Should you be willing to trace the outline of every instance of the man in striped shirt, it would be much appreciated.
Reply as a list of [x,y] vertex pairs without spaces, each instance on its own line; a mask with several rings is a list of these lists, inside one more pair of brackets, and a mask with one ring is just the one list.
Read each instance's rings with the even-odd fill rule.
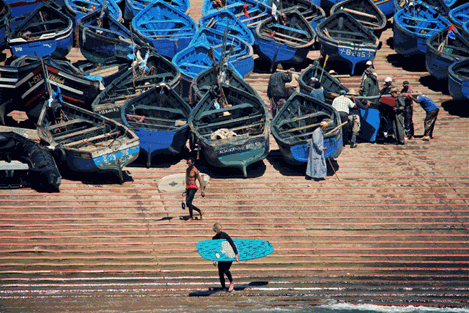
[[332,103],[332,107],[336,109],[340,117],[341,123],[348,122],[342,125],[343,143],[344,145],[347,144],[349,135],[348,117],[350,110],[355,107],[355,99],[352,94],[352,100],[346,97],[345,98],[346,90],[340,90],[339,97],[335,98]]

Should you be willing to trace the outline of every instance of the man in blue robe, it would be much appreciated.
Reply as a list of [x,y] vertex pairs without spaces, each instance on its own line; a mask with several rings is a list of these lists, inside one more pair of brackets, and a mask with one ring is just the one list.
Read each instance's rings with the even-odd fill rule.
[[325,159],[325,153],[324,153],[327,149],[324,145],[324,137],[323,133],[328,125],[328,122],[324,120],[320,123],[320,127],[316,128],[313,133],[310,148],[309,156],[307,165],[306,176],[314,179],[315,181],[324,180],[327,174],[327,167]]

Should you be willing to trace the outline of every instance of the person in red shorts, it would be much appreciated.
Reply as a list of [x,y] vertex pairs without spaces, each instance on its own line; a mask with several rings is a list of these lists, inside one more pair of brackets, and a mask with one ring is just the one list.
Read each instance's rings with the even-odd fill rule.
[[182,194],[186,194],[186,204],[189,209],[189,214],[190,216],[188,220],[191,221],[193,220],[193,210],[198,211],[200,215],[201,220],[203,215],[202,211],[192,204],[195,195],[198,189],[196,182],[197,179],[200,183],[201,193],[202,197],[205,197],[204,186],[200,175],[200,171],[196,168],[194,164],[195,162],[194,158],[191,157],[187,159],[187,163],[188,167],[186,171],[186,191]]

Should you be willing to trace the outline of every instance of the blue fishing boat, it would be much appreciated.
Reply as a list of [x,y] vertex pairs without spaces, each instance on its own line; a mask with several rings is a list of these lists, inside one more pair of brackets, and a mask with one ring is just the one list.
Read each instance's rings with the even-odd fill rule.
[[435,34],[428,39],[426,43],[427,47],[427,51],[425,55],[426,61],[426,67],[430,74],[438,79],[443,80],[448,79],[448,69],[451,64],[458,61],[469,57],[469,34],[465,31],[461,29],[457,30],[453,27],[450,26]]
[[239,21],[237,17],[231,12],[227,10],[216,10],[209,13],[201,17],[199,21],[199,26],[200,28],[204,27],[211,28],[223,33],[228,26],[228,34],[244,40],[250,45],[254,45],[255,39],[252,31]]
[[282,0],[280,3],[280,11],[291,10],[298,10],[303,17],[309,22],[314,29],[316,28],[317,24],[321,21],[326,18],[326,14],[323,8],[319,7],[321,6],[308,0]]
[[448,88],[451,96],[454,100],[463,101],[467,101],[469,98],[469,59],[466,58],[451,65],[448,70]]
[[311,85],[311,79],[316,78],[320,82],[322,87],[329,92],[339,94],[340,90],[345,90],[347,93],[349,89],[345,86],[336,78],[323,69],[319,62],[315,62],[300,74],[298,79],[299,83],[300,92],[309,95],[313,88]]
[[335,109],[331,106],[302,93],[294,93],[281,108],[272,121],[271,131],[285,160],[292,165],[304,164],[308,161],[311,137],[314,130],[318,127],[320,122],[324,119],[331,120],[324,133],[324,147],[328,147],[325,153],[328,158],[337,158],[340,154],[343,147],[342,130],[339,126],[341,122],[339,115]]
[[331,15],[339,9],[345,11],[351,15],[366,28],[373,32],[378,39],[385,28],[387,23],[387,18],[375,4],[372,0],[345,0],[334,5],[331,9]]
[[276,19],[273,17],[268,18],[258,24],[256,31],[257,43],[259,55],[270,60],[273,68],[279,63],[283,62],[287,63],[291,62],[296,63],[300,63],[304,61],[316,39],[316,35],[310,23],[296,10],[283,11],[284,21],[283,18]]
[[351,73],[353,76],[356,65],[373,59],[379,46],[379,40],[373,33],[358,22],[355,18],[345,11],[339,10],[323,21],[318,24],[317,29],[318,40],[321,46],[321,53],[323,57],[329,56],[329,60],[334,61],[345,61],[351,65]]
[[52,94],[59,93],[63,99],[70,103],[87,109],[91,109],[91,103],[100,91],[100,84],[98,80],[91,80],[71,72],[62,66],[55,60],[50,57],[46,57],[42,59],[35,57],[24,56],[12,62],[12,66],[4,66],[0,67],[0,72],[5,79],[7,79],[0,89],[1,91],[2,102],[7,101],[9,98],[11,103],[5,104],[5,111],[10,111],[14,110],[26,112],[30,123],[36,123],[44,101],[50,98]]
[[[152,2],[156,0],[125,0],[124,18],[129,21],[130,21],[142,10]],[[190,0],[166,0],[164,1],[173,6],[177,9],[184,13],[190,8]]]
[[206,92],[210,91],[213,87],[219,83],[222,85],[227,85],[253,95],[260,97],[252,86],[250,85],[230,67],[218,64],[215,64],[196,75],[192,82],[189,98],[189,103],[192,107],[204,96]]
[[64,58],[69,52],[73,43],[73,25],[72,21],[68,16],[61,12],[57,6],[51,3],[46,2],[41,4],[33,11],[8,35],[7,39],[8,45],[11,49],[12,53],[15,57],[20,57],[25,55],[42,57],[49,55],[56,58]]
[[68,62],[68,65],[75,68],[75,70],[86,78],[99,80],[103,84],[102,90],[109,85],[116,79],[127,72],[131,66],[131,62],[122,62],[121,58],[119,60],[110,58],[99,64],[91,62],[86,62],[82,63],[76,68]]
[[[11,9],[12,17],[19,17],[19,16],[27,14],[31,12],[38,7],[41,3],[49,1],[47,0],[31,0],[27,1],[21,0],[5,0],[5,1]],[[61,7],[64,3],[64,0],[59,0],[61,1],[56,1]]]
[[121,109],[121,117],[123,124],[131,129],[136,133],[140,140],[140,149],[147,157],[147,167],[150,167],[152,158],[157,155],[179,155],[183,150],[188,139],[190,128],[189,129],[188,119],[191,109],[188,103],[181,98],[177,93],[166,85],[156,86],[127,102]]
[[65,9],[69,15],[74,18],[74,24],[77,24],[80,19],[96,10],[101,10],[103,5],[107,8],[114,19],[122,23],[123,19],[122,12],[117,4],[114,0],[65,0]]
[[270,6],[254,0],[233,1],[229,1],[227,5],[221,8],[213,8],[213,4],[212,1],[204,0],[202,11],[202,15],[210,14],[214,11],[225,10],[229,11],[234,14],[239,21],[245,25],[254,32],[256,27],[262,20],[271,16],[272,10]]
[[[373,2],[382,13],[387,17],[392,17],[395,12],[395,6],[394,1],[396,0],[372,0]],[[338,3],[344,1],[342,0],[321,0],[321,5],[325,10],[330,9],[335,5]]]
[[222,62],[233,69],[237,74],[241,76],[249,74],[254,67],[253,50],[251,46],[242,40],[231,36],[227,36],[226,41],[226,45],[223,44],[224,40],[223,38],[224,34],[207,28],[201,28],[194,39],[190,46],[176,54],[173,59],[173,63],[181,70],[183,88],[183,97],[189,97],[190,87],[195,76],[204,70],[210,67],[215,63]]
[[129,60],[129,56],[141,47],[148,46],[150,44],[137,34],[132,34],[124,25],[113,18],[107,9],[103,10],[97,10],[83,17],[78,23],[80,50],[84,57],[90,61],[96,63],[101,63],[110,58],[125,59]]
[[393,30],[393,46],[396,52],[405,56],[424,54],[426,53],[426,40],[433,35],[447,27],[449,25],[449,21],[438,13],[434,8],[424,3],[419,2],[411,8],[405,7],[397,12],[394,17]]
[[204,154],[206,160],[210,165],[218,167],[233,167],[241,169],[247,178],[247,167],[251,164],[260,161],[266,157],[269,151],[269,135],[270,123],[266,106],[260,98],[230,86],[223,86],[217,85],[212,92],[207,92],[192,111],[189,117],[189,125],[195,137],[190,138],[191,148],[197,141],[197,145]]
[[460,28],[467,22],[469,21],[469,3],[465,3],[450,10],[449,13],[449,20],[454,24]]
[[132,130],[121,124],[100,115],[72,105],[56,98],[51,104],[45,103],[39,117],[38,124],[52,138],[49,143],[49,149],[58,153],[59,166],[66,166],[73,171],[84,172],[94,172],[112,171],[119,172],[122,181],[122,169],[136,159],[139,153],[139,138]]
[[166,57],[171,58],[178,52],[187,47],[191,41],[197,30],[197,25],[193,19],[162,0],[158,0],[150,4],[136,15],[132,21],[132,26],[134,30],[144,38],[153,44],[153,46],[157,49],[158,53]]
[[181,72],[172,62],[148,48],[146,52],[142,49],[136,52],[136,56],[132,64],[127,70],[104,89],[96,98],[91,105],[93,111],[107,117],[120,121],[121,116],[120,112],[123,105],[132,98],[147,90],[163,82],[180,94],[181,92]]

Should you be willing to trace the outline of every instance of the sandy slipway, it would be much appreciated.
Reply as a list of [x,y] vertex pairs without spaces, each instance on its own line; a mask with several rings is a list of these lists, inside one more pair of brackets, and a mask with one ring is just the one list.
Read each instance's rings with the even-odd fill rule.
[[[140,159],[125,168],[123,185],[112,175],[90,176],[68,175],[62,180],[59,193],[42,193],[28,189],[0,189],[0,312],[256,312],[354,312],[361,309],[383,312],[443,312],[442,307],[451,307],[453,312],[467,312],[469,293],[469,156],[469,123],[467,111],[451,100],[445,84],[437,81],[426,71],[424,60],[400,57],[392,48],[392,19],[380,37],[381,46],[374,61],[380,84],[390,75],[399,89],[405,79],[412,89],[422,91],[441,106],[432,141],[422,141],[424,112],[418,105],[414,105],[415,138],[404,145],[359,143],[356,149],[345,147],[331,169],[324,182],[305,181],[306,166],[290,167],[283,159],[274,138],[270,135],[270,151],[267,158],[248,167],[246,179],[238,169],[209,167],[202,158],[196,166],[211,178],[203,199],[198,192],[193,203],[204,211],[204,219],[187,222],[178,218],[189,213],[181,209],[181,194],[159,190],[158,184],[163,177],[186,172],[185,160],[170,158],[146,169],[146,160]],[[235,292],[228,294],[221,291],[216,267],[197,254],[196,243],[213,237],[212,225],[219,221],[232,238],[262,239],[271,242],[275,250],[267,257],[233,264],[231,269],[235,282]],[[254,72],[246,79],[268,105],[266,94],[270,62],[256,58]],[[358,90],[361,76],[342,75],[340,79],[345,86]],[[202,3],[191,0],[190,17],[199,21]],[[319,55],[319,50],[309,52],[307,60],[295,68],[302,71]],[[84,59],[78,49],[74,47],[67,57],[74,62]]]

